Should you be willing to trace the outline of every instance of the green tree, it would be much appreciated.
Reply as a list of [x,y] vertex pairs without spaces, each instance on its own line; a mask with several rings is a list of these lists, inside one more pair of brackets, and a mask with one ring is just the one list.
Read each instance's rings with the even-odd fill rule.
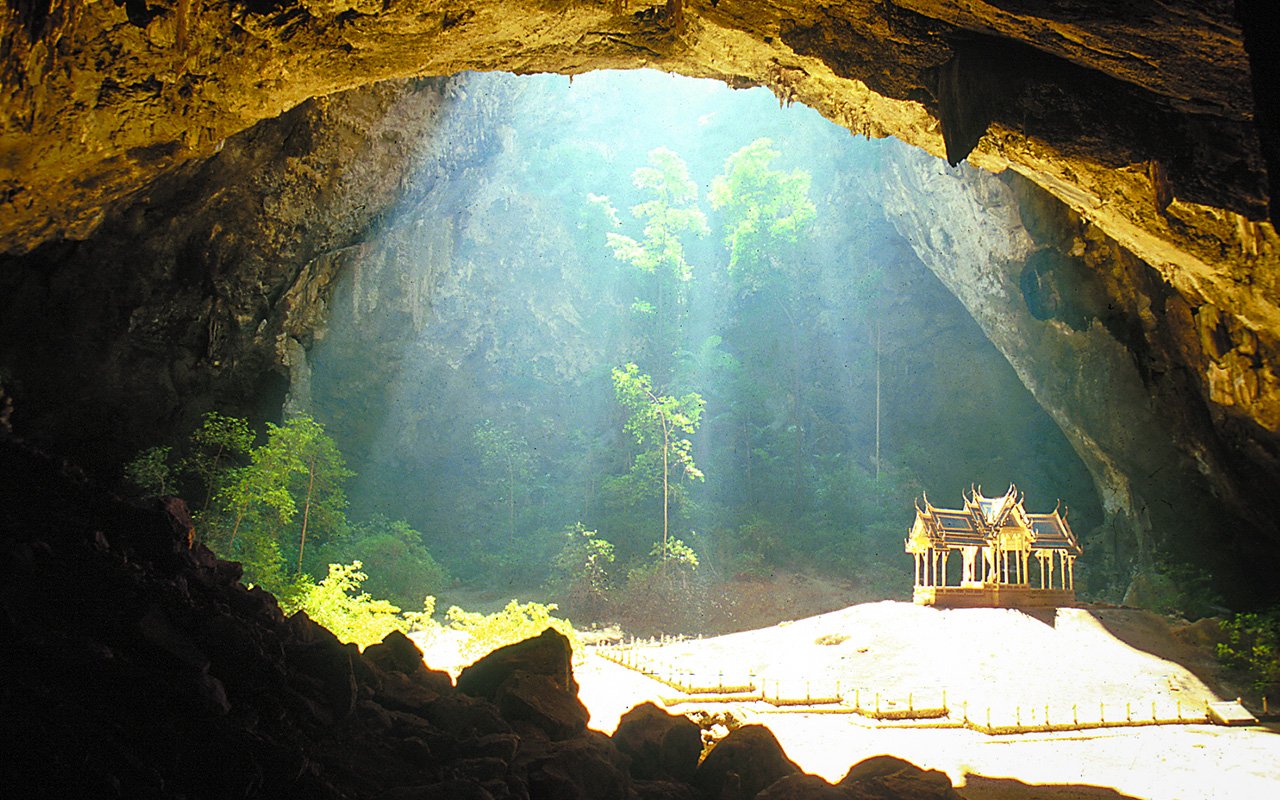
[[[317,583],[308,583],[297,594],[296,605],[312,619],[330,630],[342,641],[355,643],[362,649],[381,641],[392,631],[408,632],[411,620],[401,615],[401,609],[388,601],[375,598],[362,589],[362,583],[368,579],[361,561],[357,560],[349,564],[329,564],[327,576]],[[427,609],[433,605],[433,598],[427,598]]]
[[641,372],[634,362],[612,370],[616,400],[630,413],[624,429],[634,436],[642,450],[633,463],[632,474],[643,481],[649,473],[648,465],[656,462],[661,464],[662,510],[662,555],[664,562],[668,555],[669,511],[673,470],[678,479],[703,480],[705,475],[695,465],[692,455],[692,442],[688,437],[696,432],[705,406],[702,396],[693,391],[678,398],[656,393],[650,376]]
[[502,486],[503,501],[507,511],[507,525],[508,541],[514,544],[516,536],[517,495],[522,494],[531,474],[532,464],[527,441],[509,428],[496,426],[488,419],[475,427],[473,440],[481,455],[482,463],[489,474],[499,476],[496,480],[491,478],[490,483]]
[[[689,235],[706,236],[709,232],[705,214],[698,206],[698,186],[691,178],[686,164],[679,155],[667,148],[658,148],[648,153],[649,166],[639,167],[633,174],[633,185],[652,196],[630,208],[633,217],[643,222],[643,236],[640,240],[620,233],[606,233],[606,241],[617,259],[631,266],[646,278],[650,296],[637,298],[631,309],[653,319],[650,344],[660,378],[668,378],[668,357],[674,343],[679,322],[687,309],[687,286],[693,278],[694,267],[686,258],[685,240]],[[606,206],[606,212],[616,216],[606,199],[592,194],[590,203]]]
[[586,529],[580,522],[567,527],[564,532],[565,542],[563,547],[554,559],[554,588],[564,592],[571,604],[571,611],[594,615],[603,610],[611,582],[610,569],[615,560],[615,550],[613,544],[598,536],[597,531]]
[[249,453],[254,443],[254,434],[246,419],[227,416],[211,410],[203,416],[202,423],[189,437],[190,450],[183,462],[184,468],[197,476],[205,488],[205,496],[201,509],[202,513],[208,511],[216,492],[224,483],[229,462],[234,459],[244,459]]
[[[780,371],[777,357],[766,356],[753,362],[754,372],[743,377],[773,386],[768,395],[785,399],[787,417],[784,428],[791,443],[792,502],[798,509],[801,504],[805,423],[801,402],[806,388],[801,377],[805,349],[801,341],[802,328],[812,325],[814,312],[805,313],[806,280],[803,274],[804,260],[797,253],[816,216],[816,208],[809,196],[811,176],[802,170],[785,171],[771,168],[780,153],[769,139],[761,137],[728,157],[723,173],[714,179],[709,194],[710,205],[720,214],[724,244],[728,252],[727,272],[741,301],[748,301],[754,296],[768,299],[785,319],[785,340],[790,347]],[[761,323],[770,317],[752,315],[755,319],[747,325],[765,341],[782,340],[782,336],[773,336]],[[786,375],[786,385],[778,385],[777,378]]]
[[789,258],[791,248],[805,235],[816,216],[816,208],[808,195],[811,183],[811,175],[801,170],[785,171],[771,168],[771,164],[780,154],[769,139],[761,138],[737,151],[726,160],[724,173],[714,179],[708,196],[712,207],[721,214],[725,245],[729,253],[727,268],[741,292],[751,293],[795,279],[796,260]]
[[403,520],[393,520],[382,514],[375,514],[366,521],[352,525],[350,535],[338,544],[326,547],[321,551],[322,561],[346,562],[359,558],[369,575],[364,587],[374,595],[387,598],[401,607],[411,607],[420,603],[424,595],[436,595],[448,585],[449,574],[432,556],[423,543],[422,534]]
[[234,549],[240,530],[246,521],[256,525],[271,524],[277,527],[288,522],[296,511],[296,505],[288,488],[291,473],[301,470],[301,464],[289,453],[278,447],[270,447],[269,443],[250,451],[250,464],[230,471],[226,481],[215,496],[220,503],[225,516],[232,520],[226,546],[229,552]]
[[[344,483],[351,475],[333,439],[325,433],[322,425],[308,415],[290,418],[284,425],[267,424],[267,441],[250,452],[250,464],[231,471],[225,484],[217,494],[225,517],[232,521],[226,549],[233,552],[240,532],[247,522],[254,538],[275,540],[275,548],[283,553],[285,543],[280,539],[287,526],[297,520],[295,574],[302,574],[307,541],[318,530],[323,533],[322,539],[338,539],[346,533]],[[272,546],[257,540],[252,547],[263,554],[271,552]]]
[[344,489],[345,481],[354,474],[345,466],[345,462],[333,439],[325,433],[323,425],[308,415],[300,415],[290,419],[282,426],[268,425],[268,441],[266,447],[280,451],[279,462],[292,465],[288,473],[290,490],[301,513],[297,550],[296,573],[301,575],[308,536],[321,532],[329,538],[339,537],[346,533],[345,509],[347,504]]
[[125,465],[124,472],[127,479],[149,496],[156,496],[168,494],[171,487],[171,470],[168,461],[173,448],[156,446],[142,451],[131,461]]

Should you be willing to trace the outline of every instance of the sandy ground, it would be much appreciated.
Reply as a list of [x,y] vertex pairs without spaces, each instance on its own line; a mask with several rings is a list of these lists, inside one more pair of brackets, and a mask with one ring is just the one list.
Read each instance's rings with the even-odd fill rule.
[[[639,646],[629,656],[685,685],[756,683],[769,695],[795,699],[837,694],[865,705],[928,707],[941,704],[943,690],[953,715],[1001,724],[1043,721],[1047,709],[1050,721],[1150,719],[1153,703],[1160,718],[1203,712],[1204,702],[1220,699],[1189,669],[1153,654],[1179,654],[1179,648],[1156,618],[1142,612],[1063,609],[1033,616],[1009,609],[938,610],[894,601],[857,606],[760,630],[706,639]],[[913,728],[852,715],[782,713],[762,702],[702,706],[709,711],[731,710],[739,718],[771,727],[790,756],[806,770],[835,782],[857,761],[886,752],[947,773],[968,798],[1146,798],[1150,800],[1280,798],[1280,729],[1176,725],[994,736],[956,728]],[[576,671],[593,728],[612,732],[620,715],[639,702],[680,696],[670,687],[590,653]],[[673,708],[687,713],[700,706],[682,704]]]

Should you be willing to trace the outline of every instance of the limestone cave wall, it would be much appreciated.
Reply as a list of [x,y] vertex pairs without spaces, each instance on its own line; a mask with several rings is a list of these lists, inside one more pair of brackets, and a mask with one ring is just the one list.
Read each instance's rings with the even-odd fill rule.
[[[1152,269],[1097,228],[1020,176],[956,169],[916,152],[892,153],[880,190],[887,213],[923,260],[965,305],[1044,409],[1054,418],[1091,472],[1108,519],[1088,540],[1092,588],[1128,588],[1134,570],[1148,574],[1170,563],[1193,564],[1217,574],[1225,591],[1267,583],[1260,565],[1271,564],[1277,535],[1274,498],[1280,496],[1273,438],[1242,426],[1214,402],[1215,388],[1198,366],[1219,357],[1226,347],[1204,328],[1220,324],[1216,308],[1194,309]],[[1236,603],[1251,593],[1246,590],[1232,595]]]
[[[405,176],[430,154],[424,149],[449,94],[448,79],[393,82],[308,102],[231,139],[216,156],[176,169],[134,195],[131,203],[108,215],[93,238],[50,242],[21,257],[0,257],[0,357],[19,432],[95,468],[111,467],[138,447],[154,444],[190,427],[206,409],[223,408],[259,418],[276,418],[288,391],[306,391],[305,351],[324,316],[330,282],[352,246],[407,189]],[[485,136],[452,139],[454,159],[474,157]]]

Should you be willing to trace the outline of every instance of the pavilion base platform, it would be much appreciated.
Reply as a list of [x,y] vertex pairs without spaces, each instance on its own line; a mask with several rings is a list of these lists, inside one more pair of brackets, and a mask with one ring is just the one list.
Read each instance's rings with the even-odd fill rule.
[[990,608],[1069,607],[1075,604],[1074,590],[1032,588],[1027,586],[990,585],[981,587],[914,586],[913,600],[916,605],[928,605],[949,608]]

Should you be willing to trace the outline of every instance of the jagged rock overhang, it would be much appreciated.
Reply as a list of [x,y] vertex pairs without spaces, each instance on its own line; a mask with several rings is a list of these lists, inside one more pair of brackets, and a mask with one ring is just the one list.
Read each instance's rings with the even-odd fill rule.
[[372,3],[361,0],[163,0],[155,4],[49,1],[11,4],[3,24],[0,160],[0,251],[22,252],[46,240],[87,236],[108,209],[175,164],[212,154],[228,136],[314,97],[388,78],[479,70],[578,73],[594,69],[651,67],[772,89],[782,102],[803,102],[856,134],[898,137],[933,154],[999,171],[1012,168],[1043,187],[1156,269],[1192,305],[1227,309],[1249,331],[1280,331],[1274,228],[1264,220],[1271,195],[1255,115],[1247,40],[1230,3],[1004,3],[951,4],[935,0],[857,1],[826,6],[800,2],[603,0],[585,3],[518,1]]

